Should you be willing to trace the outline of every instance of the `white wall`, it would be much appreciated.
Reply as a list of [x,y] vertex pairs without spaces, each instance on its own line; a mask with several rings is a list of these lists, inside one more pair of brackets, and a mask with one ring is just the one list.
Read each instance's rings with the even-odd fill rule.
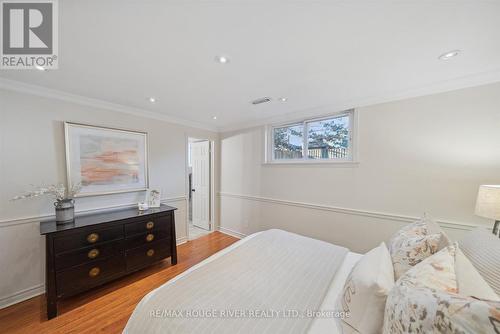
[[[176,214],[178,238],[186,238],[186,187],[184,174],[186,161],[186,136],[216,140],[216,152],[220,152],[220,171],[216,170],[216,191],[220,191],[220,201],[215,201],[222,230],[242,235],[269,228],[277,227],[347,246],[355,251],[364,252],[387,238],[399,227],[426,211],[433,215],[455,239],[476,224],[491,225],[489,221],[474,216],[473,209],[478,186],[485,183],[500,184],[500,130],[500,83],[475,88],[356,109],[359,116],[359,165],[352,167],[263,165],[264,127],[223,134],[220,143],[216,133],[57,100],[0,90],[0,269],[0,307],[44,291],[44,238],[39,235],[39,218],[52,214],[51,200],[43,199],[12,202],[8,200],[28,189],[30,184],[61,182],[65,180],[63,120],[148,131],[150,146],[150,186],[161,189],[168,203],[179,208]],[[77,211],[134,203],[143,198],[141,193],[125,194],[78,199]]]
[[[12,202],[9,199],[30,189],[30,184],[65,182],[65,165],[63,121],[70,121],[144,131],[149,133],[149,161],[150,187],[161,189],[164,202],[178,208],[176,212],[176,229],[178,241],[185,241],[187,236],[186,215],[186,181],[185,177],[187,136],[212,139],[218,142],[218,134],[212,132],[190,128],[161,121],[134,116],[52,99],[8,91],[0,90],[0,269],[0,307],[41,292],[44,284],[44,238],[39,235],[39,220],[54,213],[51,199],[37,199]],[[144,199],[144,192],[82,198],[76,201],[76,211],[111,207],[136,203]],[[216,177],[219,175],[216,167]]]
[[357,109],[359,120],[358,133],[359,165],[352,167],[263,165],[264,127],[223,134],[221,140],[221,229],[246,235],[259,230],[277,227],[347,246],[355,251],[365,252],[390,236],[398,227],[427,212],[440,221],[452,238],[460,238],[472,225],[493,223],[474,215],[475,198],[480,184],[500,184],[500,83],[485,86],[372,106]]

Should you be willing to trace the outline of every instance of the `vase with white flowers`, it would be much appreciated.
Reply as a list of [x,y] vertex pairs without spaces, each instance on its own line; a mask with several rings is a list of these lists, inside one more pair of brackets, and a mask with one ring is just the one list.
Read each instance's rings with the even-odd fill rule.
[[43,196],[50,196],[56,199],[54,203],[56,215],[56,223],[61,224],[74,221],[74,197],[81,189],[81,184],[74,184],[71,188],[67,189],[65,185],[60,183],[55,185],[41,186],[25,194],[13,198],[12,200],[28,199]]

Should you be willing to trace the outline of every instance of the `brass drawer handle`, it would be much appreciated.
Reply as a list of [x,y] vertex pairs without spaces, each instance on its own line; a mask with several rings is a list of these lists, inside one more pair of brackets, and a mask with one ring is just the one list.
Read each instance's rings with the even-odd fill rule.
[[100,268],[98,267],[93,267],[89,272],[89,277],[94,277],[98,276],[100,272]]
[[146,254],[147,254],[148,257],[152,257],[153,256],[155,252],[154,249],[149,249]]
[[93,249],[88,252],[88,257],[89,259],[93,259],[97,257],[100,253],[98,249]]
[[154,235],[152,234],[148,234],[146,237],[146,241],[149,242],[150,242],[154,239]]
[[98,241],[99,237],[100,236],[96,233],[92,233],[87,236],[87,241],[90,243],[94,243]]
[[154,226],[154,222],[150,221],[146,224],[146,228],[149,230],[153,228]]

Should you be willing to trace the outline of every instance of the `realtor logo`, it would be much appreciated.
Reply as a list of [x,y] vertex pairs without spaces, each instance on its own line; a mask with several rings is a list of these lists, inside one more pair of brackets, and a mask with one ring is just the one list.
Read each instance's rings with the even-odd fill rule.
[[1,34],[2,38],[1,44],[2,48],[0,69],[37,69],[41,70],[50,69],[56,69],[58,65],[57,22],[57,0],[33,0],[29,1],[11,0],[0,0],[2,24],[1,25],[2,30]]

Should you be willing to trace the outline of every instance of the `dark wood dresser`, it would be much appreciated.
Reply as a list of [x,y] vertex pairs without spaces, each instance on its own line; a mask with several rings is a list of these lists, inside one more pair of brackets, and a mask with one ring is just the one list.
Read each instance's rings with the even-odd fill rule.
[[175,208],[164,205],[162,207],[139,212],[137,208],[124,209],[100,213],[77,216],[74,222],[63,225],[56,225],[55,221],[42,222],[40,226],[41,234],[46,236],[46,286],[47,314],[49,320],[57,315],[57,300],[88,290],[122,276],[141,269],[166,258],[171,256],[171,264],[175,265],[177,261],[176,241],[174,212]]

